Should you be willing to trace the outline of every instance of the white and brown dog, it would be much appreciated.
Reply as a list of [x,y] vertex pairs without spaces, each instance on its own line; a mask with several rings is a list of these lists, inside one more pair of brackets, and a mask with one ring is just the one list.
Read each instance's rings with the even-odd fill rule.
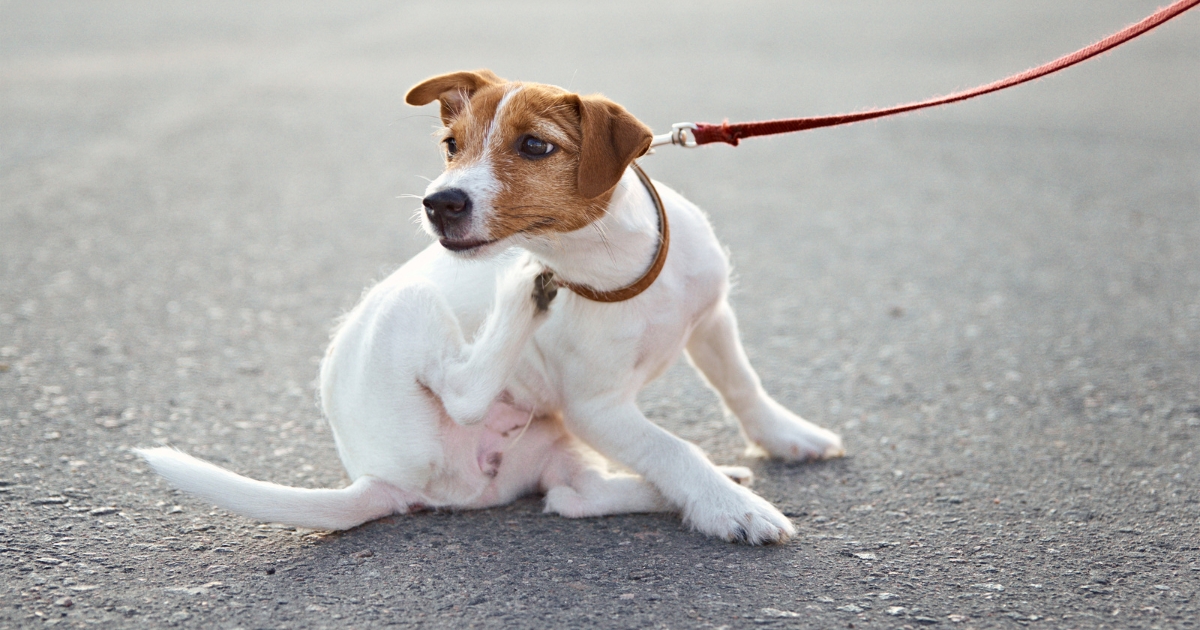
[[[636,394],[685,352],[737,418],[747,443],[779,458],[798,461],[842,456],[841,438],[790,413],[765,393],[740,344],[735,318],[727,299],[729,264],[703,212],[675,192],[643,180],[633,161],[649,148],[652,132],[617,104],[598,96],[582,96],[548,85],[505,81],[485,70],[434,76],[411,89],[405,100],[414,106],[440,102],[446,170],[426,188],[423,225],[438,241],[371,290],[338,327],[320,370],[321,399],[352,485],[339,490],[304,489],[254,481],[165,447],[140,452],[172,484],[249,517],[317,528],[343,529],[390,514],[437,507],[476,508],[499,505],[531,492],[545,492],[545,510],[570,517],[677,509],[690,526],[708,535],[756,544],[784,541],[795,528],[775,507],[735,481],[748,481],[748,469],[714,466],[698,448],[653,424],[636,406]],[[637,474],[608,472],[607,456]]]

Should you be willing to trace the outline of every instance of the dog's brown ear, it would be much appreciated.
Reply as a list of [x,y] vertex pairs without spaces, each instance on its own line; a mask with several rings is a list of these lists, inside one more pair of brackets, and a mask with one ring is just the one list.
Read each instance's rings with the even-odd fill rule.
[[600,196],[615,186],[630,163],[648,151],[653,135],[652,130],[619,105],[601,96],[572,96],[577,100],[581,123],[581,145],[577,179],[579,192],[584,197],[590,199]]
[[486,68],[473,71],[462,71],[435,76],[427,79],[411,88],[406,95],[405,100],[409,105],[422,106],[439,99],[441,105],[440,114],[444,124],[449,125],[451,121],[462,109],[473,93],[483,87],[502,83],[505,81]]

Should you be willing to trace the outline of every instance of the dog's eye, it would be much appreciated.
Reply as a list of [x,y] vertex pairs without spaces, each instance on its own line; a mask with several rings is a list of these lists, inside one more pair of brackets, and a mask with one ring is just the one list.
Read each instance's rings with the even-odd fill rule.
[[445,144],[448,157],[454,157],[458,150],[456,139],[452,137],[448,137],[442,142]]
[[532,159],[536,159],[545,157],[551,154],[555,149],[554,145],[539,138],[526,135],[520,141],[518,151],[524,157]]

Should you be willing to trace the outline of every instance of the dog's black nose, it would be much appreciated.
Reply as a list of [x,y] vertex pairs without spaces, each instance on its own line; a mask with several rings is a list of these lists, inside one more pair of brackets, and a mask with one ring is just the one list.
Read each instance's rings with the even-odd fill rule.
[[472,208],[472,201],[465,191],[455,188],[448,188],[427,196],[423,199],[423,203],[427,217],[440,229],[444,232],[448,225],[462,220],[469,216]]

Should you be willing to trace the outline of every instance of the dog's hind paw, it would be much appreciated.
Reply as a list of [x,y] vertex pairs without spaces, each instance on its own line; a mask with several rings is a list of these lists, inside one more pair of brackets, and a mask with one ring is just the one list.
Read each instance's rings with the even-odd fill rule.
[[568,518],[578,518],[590,515],[587,509],[587,502],[577,491],[568,486],[556,486],[546,491],[544,513],[555,513]]
[[536,320],[545,319],[539,316],[545,315],[558,292],[559,282],[553,272],[531,257],[527,256],[505,269],[499,280],[497,288],[498,299],[495,310],[523,317],[532,314]]
[[538,274],[534,280],[534,287],[532,295],[539,313],[547,311],[550,304],[557,295],[558,285],[555,279],[553,272],[546,270]]

